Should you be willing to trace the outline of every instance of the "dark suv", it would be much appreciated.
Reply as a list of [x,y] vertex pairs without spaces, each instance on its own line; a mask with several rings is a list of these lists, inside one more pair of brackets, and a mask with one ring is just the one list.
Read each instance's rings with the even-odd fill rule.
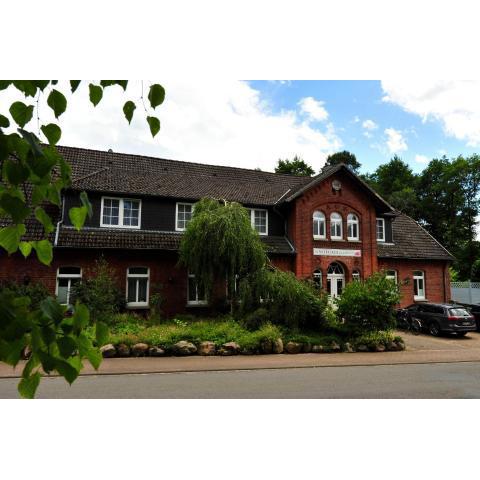
[[476,330],[476,324],[474,316],[465,308],[460,305],[450,304],[418,303],[402,309],[408,313],[409,318],[417,318],[421,323],[423,328],[428,330],[432,335],[437,336],[443,332],[448,333],[455,333],[459,336],[464,336],[467,332]]

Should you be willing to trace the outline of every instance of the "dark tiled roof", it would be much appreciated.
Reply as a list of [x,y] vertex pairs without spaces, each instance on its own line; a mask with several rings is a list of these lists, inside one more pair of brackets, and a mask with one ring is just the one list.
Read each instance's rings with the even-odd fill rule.
[[[182,235],[182,233],[172,232],[141,230],[130,230],[99,228],[84,228],[79,232],[72,227],[62,226],[60,230],[57,247],[62,248],[92,248],[137,249],[178,250]],[[285,237],[279,236],[267,236],[259,238],[266,244],[268,253],[289,254],[294,252]]]
[[178,198],[196,200],[206,196],[255,205],[274,205],[279,199],[311,182],[312,178],[237,168],[202,164],[127,154],[59,146],[59,150],[72,167],[73,181],[72,189],[81,190]]
[[427,259],[452,260],[453,258],[447,250],[438,242],[422,227],[415,221],[411,218],[401,213],[393,219],[393,244],[388,244],[378,243],[378,257],[382,258]]

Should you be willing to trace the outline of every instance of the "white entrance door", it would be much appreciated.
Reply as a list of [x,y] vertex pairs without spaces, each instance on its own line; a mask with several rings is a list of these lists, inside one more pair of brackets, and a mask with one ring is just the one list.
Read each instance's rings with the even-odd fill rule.
[[345,284],[345,276],[343,268],[339,263],[333,262],[329,267],[327,271],[327,290],[328,294],[332,299],[337,297],[341,295]]

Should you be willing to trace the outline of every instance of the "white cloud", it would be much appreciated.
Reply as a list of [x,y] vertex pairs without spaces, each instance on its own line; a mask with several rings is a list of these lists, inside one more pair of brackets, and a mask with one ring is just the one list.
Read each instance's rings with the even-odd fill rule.
[[415,157],[415,161],[422,164],[427,164],[431,161],[430,160],[427,156],[419,154],[416,154]]
[[441,123],[446,134],[461,140],[466,141],[468,146],[480,146],[480,80],[468,81],[447,81],[433,82],[416,80],[410,81],[382,81],[382,87],[385,94],[382,100],[398,105],[407,111],[419,115],[425,121],[432,119]]
[[392,128],[388,128],[383,132],[387,135],[387,139],[386,143],[390,153],[396,153],[407,150],[408,147],[403,136],[401,132]]
[[[268,104],[260,99],[260,93],[245,82],[239,81],[206,82],[196,80],[190,83],[165,81],[161,82],[166,89],[166,101],[154,111],[161,121],[161,132],[152,140],[145,119],[146,115],[140,100],[141,86],[140,82],[133,81],[125,93],[117,86],[105,90],[103,101],[95,108],[89,103],[87,84],[82,84],[75,94],[67,96],[69,105],[66,113],[59,118],[63,133],[60,144],[105,150],[111,148],[115,151],[156,156],[196,162],[273,170],[278,158],[293,157],[296,153],[317,170],[323,166],[327,155],[340,149],[343,145],[332,123],[319,127],[312,125],[312,118],[305,119],[299,110],[289,110],[273,114]],[[121,110],[125,100],[133,99],[137,106],[131,126],[127,123]],[[4,105],[22,96],[15,89],[0,92],[0,105]],[[40,115],[42,124],[55,120],[44,98],[41,102]],[[317,105],[318,109],[312,108],[311,116],[327,118],[321,103],[309,101],[303,104],[309,106]],[[59,86],[62,91],[69,91],[68,87],[60,81]],[[36,130],[36,121],[32,120],[27,127]]]
[[317,100],[312,97],[306,97],[301,99],[298,103],[300,107],[301,112],[307,115],[311,121],[325,121],[328,117],[328,113],[324,106],[324,101]]
[[369,119],[367,119],[362,123],[362,127],[367,130],[375,130],[379,127],[378,126],[373,120]]

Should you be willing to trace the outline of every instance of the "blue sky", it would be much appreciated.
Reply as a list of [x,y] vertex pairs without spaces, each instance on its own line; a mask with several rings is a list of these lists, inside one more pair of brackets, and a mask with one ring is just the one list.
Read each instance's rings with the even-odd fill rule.
[[[440,157],[444,154],[448,156],[466,155],[480,151],[477,146],[468,145],[468,139],[460,139],[451,134],[447,134],[441,117],[437,118],[428,117],[425,122],[419,114],[407,111],[403,106],[382,99],[386,94],[380,81],[290,81],[286,82],[250,81],[250,85],[261,93],[261,98],[267,102],[272,111],[278,113],[282,111],[295,109],[302,98],[311,97],[320,102],[328,113],[328,119],[332,124],[345,149],[354,153],[362,164],[362,172],[371,171],[388,160],[396,153],[411,166],[414,171],[421,171],[425,166],[425,160]],[[390,149],[387,143],[389,137],[384,131],[390,128],[401,135],[403,142],[393,142]],[[377,126],[369,130],[364,127],[364,122],[370,120]],[[432,112],[437,115],[438,108],[431,107]],[[325,122],[319,120],[318,125]]]

